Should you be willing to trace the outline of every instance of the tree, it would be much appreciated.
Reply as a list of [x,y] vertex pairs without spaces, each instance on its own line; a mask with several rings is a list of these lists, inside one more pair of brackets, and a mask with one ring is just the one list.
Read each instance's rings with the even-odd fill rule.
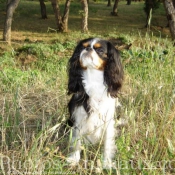
[[166,11],[168,22],[170,30],[172,37],[172,38],[175,42],[175,8],[172,0],[164,0],[164,4]]
[[7,42],[9,44],[11,44],[11,28],[13,16],[14,12],[18,5],[20,1],[21,0],[8,0],[7,3],[6,10],[6,14],[4,27],[3,34],[3,40]]
[[107,6],[109,6],[107,7],[111,6],[111,0],[108,0]]
[[81,0],[82,8],[83,8],[82,17],[82,32],[88,32],[88,4],[87,0]]
[[68,25],[69,9],[71,0],[66,0],[64,11],[63,16],[61,16],[61,12],[59,6],[59,1],[57,0],[51,0],[51,2],[55,15],[57,26],[58,30],[61,32],[67,32],[68,30]]
[[117,11],[118,5],[119,0],[115,0],[114,2],[113,11],[112,10],[111,15],[116,16],[118,15],[118,9]]
[[45,0],[39,0],[41,9],[41,15],[42,19],[47,19],[46,7],[44,1]]
[[145,5],[144,10],[146,13],[146,23],[145,27],[148,27],[150,25],[149,22],[149,21],[151,17],[150,15],[153,13],[151,12],[158,8],[160,3],[159,0],[145,0]]
[[175,9],[175,0],[173,0],[173,5]]
[[131,0],[127,0],[127,5],[131,5]]

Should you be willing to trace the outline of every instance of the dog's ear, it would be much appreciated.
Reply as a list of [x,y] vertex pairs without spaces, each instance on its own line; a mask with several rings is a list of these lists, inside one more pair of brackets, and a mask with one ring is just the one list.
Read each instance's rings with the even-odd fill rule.
[[79,43],[75,49],[74,53],[73,54],[68,63],[68,92],[69,95],[73,93],[75,93],[83,90],[82,79],[82,69],[80,65],[79,59],[81,51],[81,43]]
[[107,61],[104,72],[104,80],[107,85],[107,90],[111,97],[117,97],[117,94],[122,85],[123,77],[123,68],[120,59],[119,51],[109,42],[107,42]]

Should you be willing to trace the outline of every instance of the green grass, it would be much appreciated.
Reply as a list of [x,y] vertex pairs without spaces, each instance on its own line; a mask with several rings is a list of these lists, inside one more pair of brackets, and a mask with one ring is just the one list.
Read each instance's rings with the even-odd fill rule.
[[[146,29],[141,29],[144,25],[144,12],[139,13],[143,8],[143,3],[134,3],[130,6],[126,6],[123,0],[119,6],[119,17],[113,17],[109,16],[110,10],[105,3],[90,3],[90,14],[89,27],[90,31],[87,35],[80,32],[80,16],[78,12],[80,6],[77,2],[72,2],[72,8],[70,12],[70,32],[64,34],[52,32],[47,33],[48,27],[55,28],[54,16],[49,2],[46,2],[48,9],[48,19],[42,22],[37,5],[38,1],[21,1],[20,5],[16,11],[13,23],[12,40],[12,46],[8,46],[1,42],[0,47],[0,149],[0,159],[1,163],[0,170],[1,174],[43,174],[97,174],[97,165],[101,157],[100,146],[91,146],[87,149],[84,144],[84,152],[80,164],[76,167],[71,167],[66,164],[65,158],[68,153],[69,128],[64,129],[64,123],[68,117],[67,104],[70,97],[67,94],[67,61],[71,56],[78,40],[84,38],[92,36],[96,36],[108,39],[114,39],[119,38],[127,44],[132,43],[130,50],[121,50],[121,57],[125,72],[125,80],[119,97],[123,107],[122,107],[121,115],[127,119],[128,125],[122,129],[122,135],[115,141],[118,149],[115,159],[117,169],[112,171],[106,170],[102,171],[101,174],[138,175],[146,175],[175,174],[175,168],[175,87],[175,54],[172,42],[163,31],[154,27],[157,25],[166,25],[166,21],[161,19],[165,18],[163,8],[162,7],[153,14],[153,26],[150,33],[145,33]],[[83,159],[88,156],[88,163]],[[1,17],[0,22],[1,28],[3,23]]]

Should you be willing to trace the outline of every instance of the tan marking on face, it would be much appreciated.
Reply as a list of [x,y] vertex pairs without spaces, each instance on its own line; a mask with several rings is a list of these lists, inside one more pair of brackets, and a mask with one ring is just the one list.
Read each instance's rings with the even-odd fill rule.
[[80,63],[81,68],[83,68],[85,70],[88,68],[84,66],[83,65],[81,60]]
[[90,46],[90,43],[88,42],[84,43],[83,44],[83,45],[85,48]]
[[100,48],[101,46],[101,44],[99,43],[95,43],[94,46],[94,48]]
[[104,70],[104,69],[106,65],[106,62],[108,61],[102,60],[100,57],[99,60],[99,65],[97,67],[98,70]]
[[108,57],[106,53],[104,53],[103,56],[103,58],[107,58]]

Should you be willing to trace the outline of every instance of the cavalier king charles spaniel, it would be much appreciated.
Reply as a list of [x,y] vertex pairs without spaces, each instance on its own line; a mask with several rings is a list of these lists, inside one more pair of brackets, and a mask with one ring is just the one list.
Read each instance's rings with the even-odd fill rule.
[[71,153],[67,160],[70,163],[76,164],[80,161],[81,143],[83,140],[85,144],[92,143],[92,144],[99,143],[103,143],[104,147],[103,156],[103,167],[112,167],[112,159],[114,158],[116,149],[115,142],[115,120],[114,116],[116,107],[119,103],[117,98],[118,92],[121,87],[123,79],[123,70],[122,65],[120,60],[119,51],[108,41],[97,38],[89,38],[79,42],[72,56],[69,61],[68,66],[68,72],[69,76],[68,85],[68,94],[73,94],[73,95],[68,104],[70,116],[68,123],[72,128],[72,134],[71,141],[70,145]]

